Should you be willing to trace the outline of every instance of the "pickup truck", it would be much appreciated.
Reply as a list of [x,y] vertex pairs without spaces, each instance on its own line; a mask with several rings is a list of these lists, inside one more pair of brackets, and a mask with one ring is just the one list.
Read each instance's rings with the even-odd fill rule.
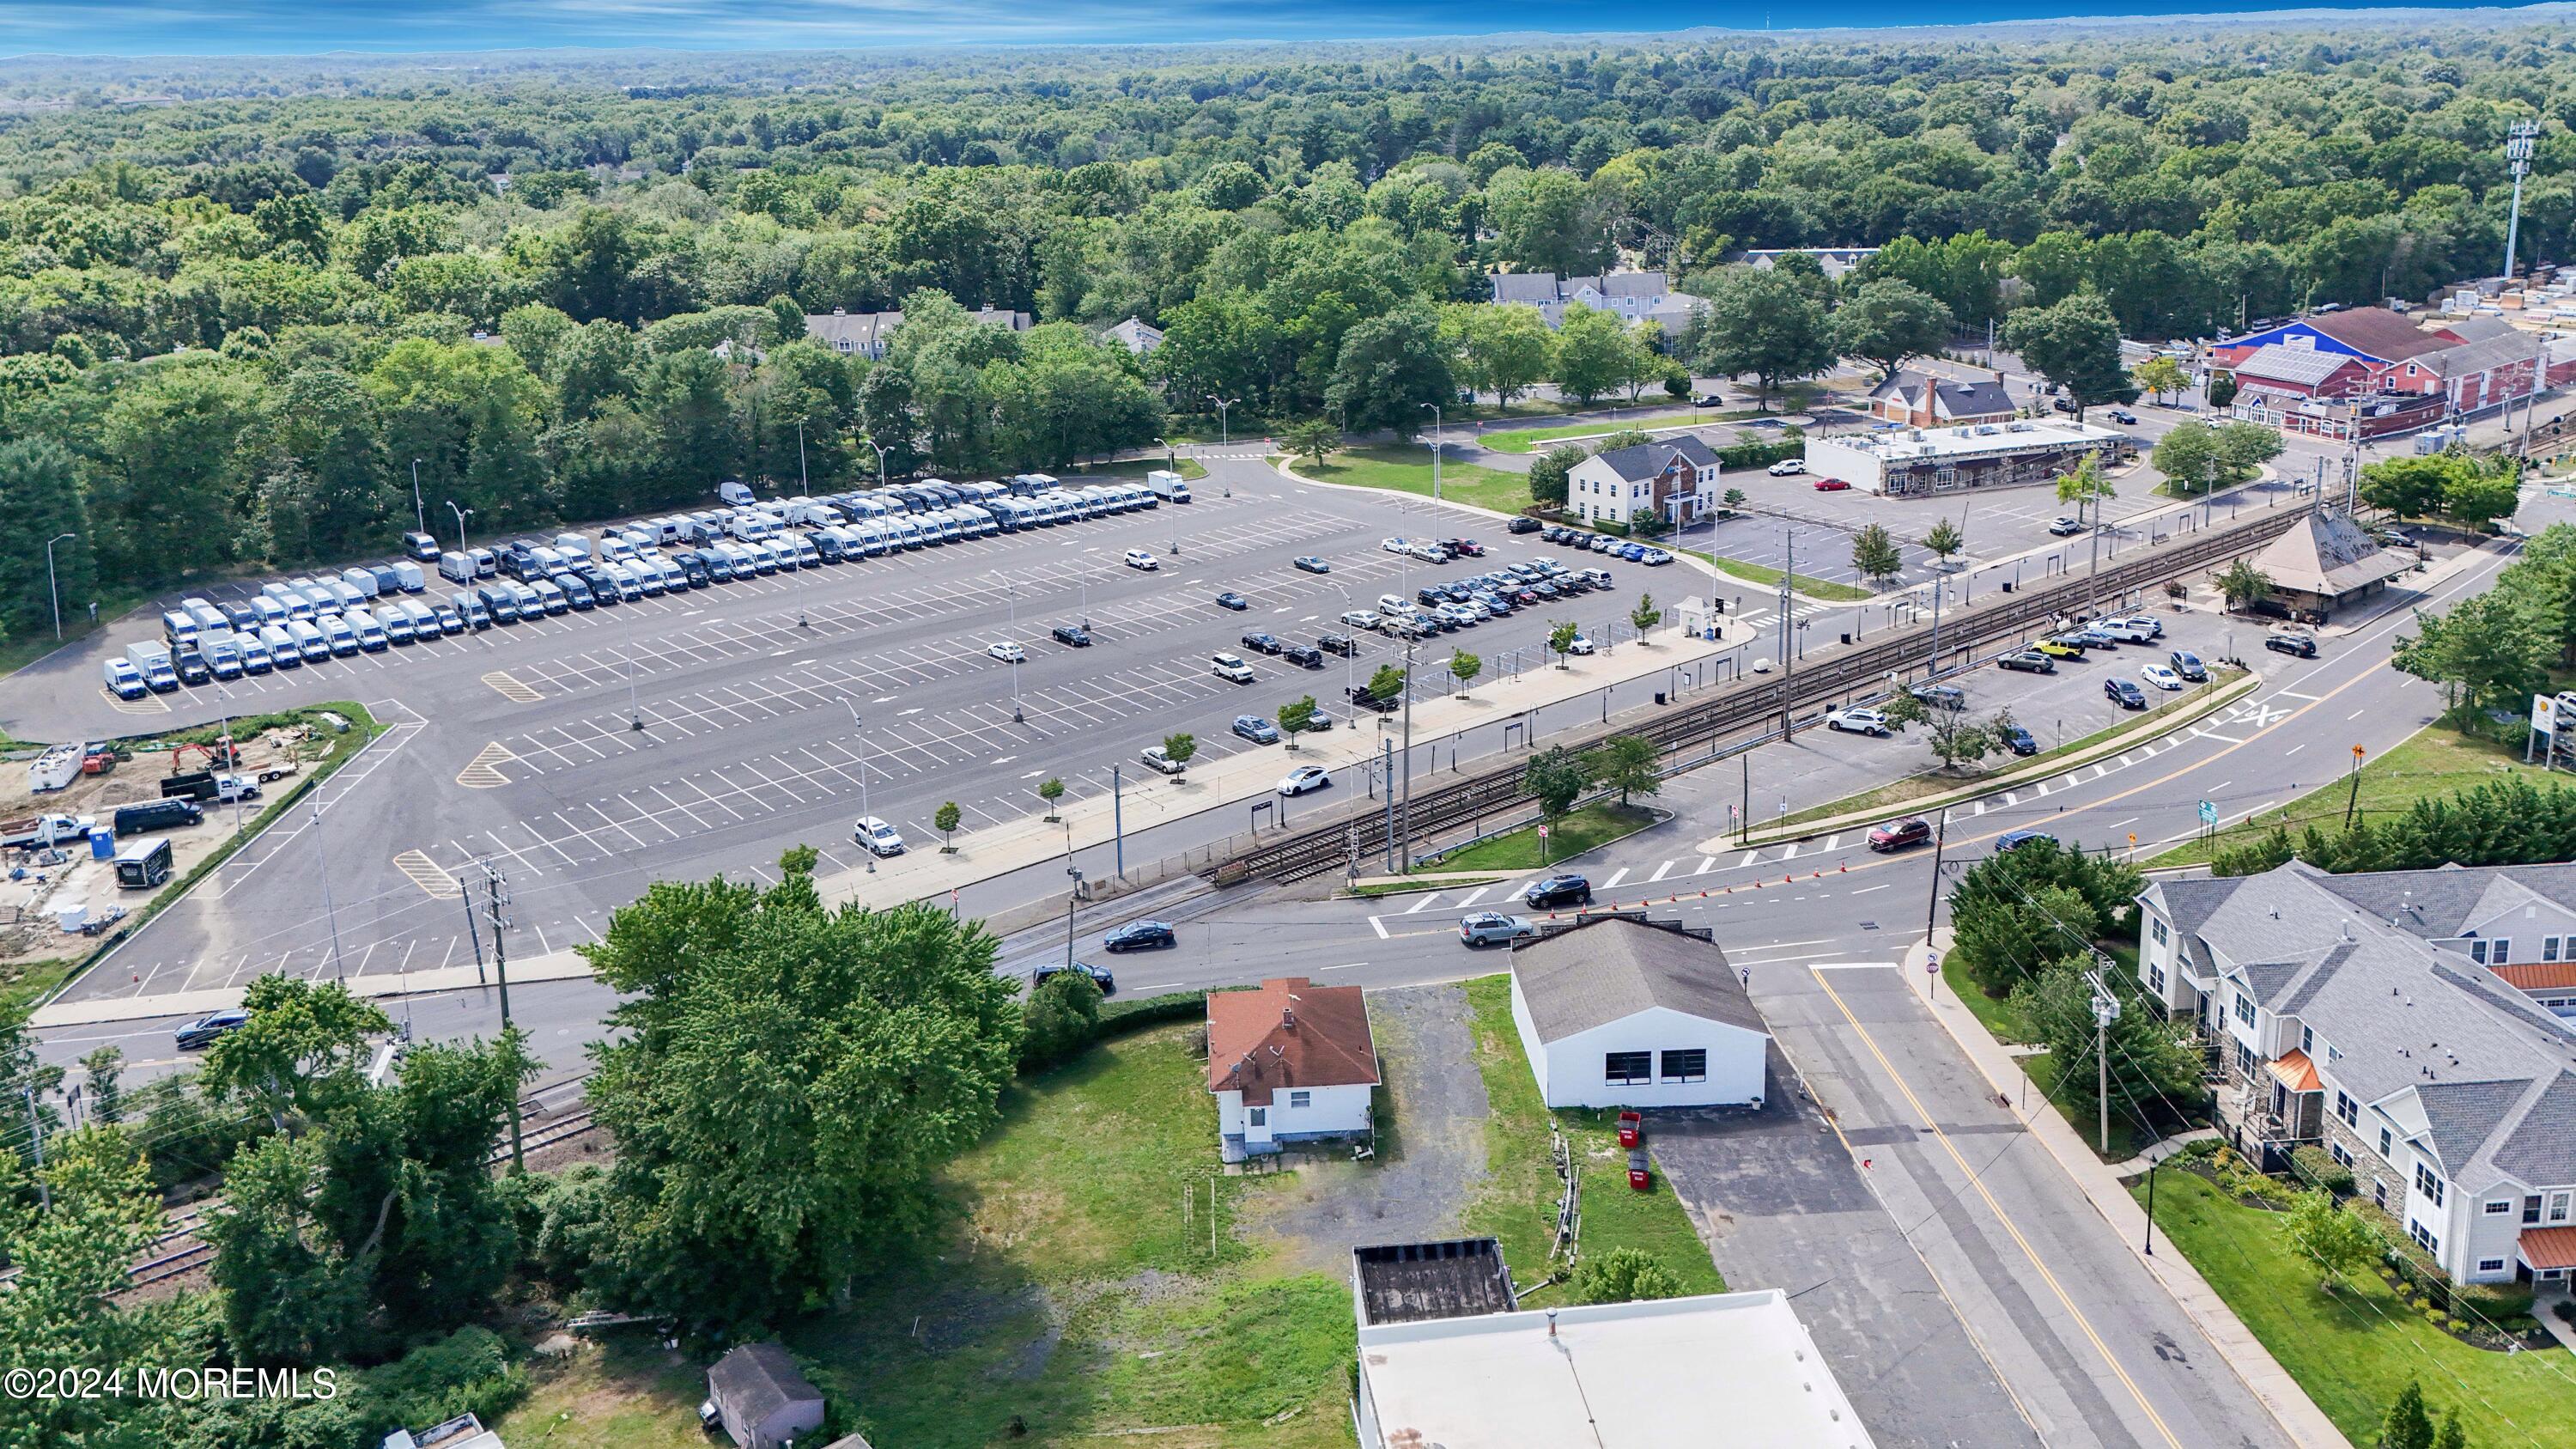
[[160,793],[163,798],[182,798],[201,802],[216,800],[227,802],[258,799],[260,795],[260,781],[245,775],[207,771],[196,771],[167,776],[160,782]]
[[1365,686],[1349,688],[1346,692],[1347,698],[1355,707],[1379,713],[1394,713],[1400,706],[1398,701],[1376,695]]
[[0,822],[0,849],[37,849],[82,840],[96,823],[94,817],[49,813]]

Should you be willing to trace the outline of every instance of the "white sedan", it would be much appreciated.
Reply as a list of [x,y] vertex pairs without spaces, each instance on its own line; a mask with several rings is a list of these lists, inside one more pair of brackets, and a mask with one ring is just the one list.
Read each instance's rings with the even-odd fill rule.
[[1330,772],[1323,766],[1304,765],[1292,771],[1280,780],[1277,787],[1278,795],[1293,797],[1331,786]]
[[1412,544],[1408,540],[1398,537],[1381,539],[1380,550],[1395,554],[1405,554],[1411,552]]
[[2185,686],[2177,671],[2165,664],[2148,664],[2141,669],[2140,673],[2145,682],[2160,689],[2178,691]]
[[1014,641],[998,641],[988,645],[985,652],[991,657],[1001,662],[1012,663],[1024,662],[1026,656],[1023,646]]

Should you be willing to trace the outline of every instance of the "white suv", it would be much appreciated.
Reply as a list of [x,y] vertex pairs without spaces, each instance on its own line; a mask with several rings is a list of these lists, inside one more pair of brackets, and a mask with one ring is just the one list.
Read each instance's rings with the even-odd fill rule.
[[1239,684],[1249,684],[1254,682],[1255,676],[1249,665],[1240,657],[1232,653],[1220,652],[1211,656],[1211,671],[1218,676]]
[[1126,566],[1145,571],[1155,571],[1159,569],[1159,563],[1156,557],[1147,550],[1139,549],[1130,549],[1125,552],[1124,559]]
[[1826,721],[1829,730],[1861,733],[1877,737],[1885,737],[1891,733],[1889,719],[1881,712],[1872,708],[1853,707],[1831,711]]
[[1802,458],[1784,459],[1770,465],[1768,471],[1771,476],[1791,476],[1806,472],[1806,461]]
[[1374,630],[1380,627],[1381,617],[1374,612],[1363,609],[1354,609],[1340,614],[1340,622],[1355,629]]
[[889,823],[878,817],[868,816],[857,819],[853,832],[854,843],[881,857],[903,854],[906,848],[903,838]]

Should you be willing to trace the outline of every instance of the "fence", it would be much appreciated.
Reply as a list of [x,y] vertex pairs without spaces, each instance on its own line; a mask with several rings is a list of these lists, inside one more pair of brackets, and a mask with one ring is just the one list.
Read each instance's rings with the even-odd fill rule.
[[[1560,742],[1583,749],[1616,735],[1641,735],[1669,756],[1703,746],[1714,759],[1724,738],[1757,724],[1787,724],[1842,699],[1876,691],[1888,683],[1937,676],[1976,662],[1981,650],[2001,639],[2019,639],[2098,598],[2116,597],[2252,550],[2285,533],[2316,506],[2313,496],[2294,506],[2267,510],[2239,525],[2194,531],[2145,556],[2103,568],[2097,576],[2063,576],[2056,584],[2027,586],[1961,609],[1943,619],[1935,655],[1929,625],[1906,626],[1894,637],[1855,648],[1828,662],[1737,683],[1716,696],[1629,724],[1595,726]],[[1231,840],[1208,848],[1197,871],[1222,884],[1256,875],[1291,882],[1356,862],[1410,853],[1411,841],[1526,805],[1525,761],[1511,760],[1452,784],[1417,790],[1403,821],[1389,821],[1381,801],[1365,812],[1347,810],[1325,823],[1271,836],[1235,851]]]

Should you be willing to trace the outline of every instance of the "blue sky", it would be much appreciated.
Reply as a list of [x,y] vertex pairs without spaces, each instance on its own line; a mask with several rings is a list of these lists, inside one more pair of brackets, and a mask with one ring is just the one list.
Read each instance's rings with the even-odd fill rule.
[[1755,30],[1819,22],[1865,27],[2083,16],[2138,15],[2274,8],[2152,3],[2148,0],[1986,0],[1975,6],[1896,0],[1846,0],[1835,6],[1752,3],[1657,8],[1592,0],[1251,0],[914,0],[0,0],[0,54],[306,54],[325,51],[457,51],[561,46],[708,49],[874,48],[895,46],[1347,39],[1540,31],[1564,33],[1713,26]]

